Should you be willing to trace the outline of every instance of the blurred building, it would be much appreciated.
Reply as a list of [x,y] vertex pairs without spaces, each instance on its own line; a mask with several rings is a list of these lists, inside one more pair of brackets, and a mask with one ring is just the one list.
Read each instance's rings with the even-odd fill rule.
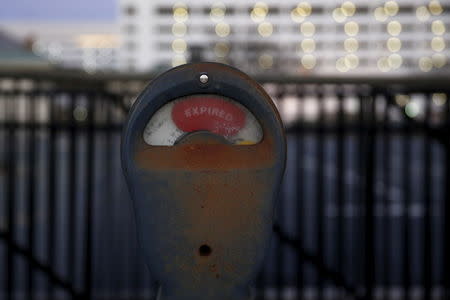
[[7,35],[0,31],[0,68],[11,67],[25,67],[30,69],[35,67],[40,68],[44,68],[49,67],[49,63],[45,60],[29,51],[25,46],[11,38]]
[[65,68],[82,69],[89,72],[112,70],[117,68],[117,58],[120,41],[117,32],[117,25],[113,23],[92,23],[86,22],[74,23],[60,22],[62,23],[27,22],[0,22],[0,28],[6,32],[17,41],[20,41],[23,45],[31,50],[34,54],[44,58],[53,63]]
[[271,71],[291,74],[310,73],[328,74],[343,73],[403,73],[436,71],[444,72],[448,71],[449,50],[450,0],[418,0],[376,1],[362,0],[348,1],[326,0],[322,1],[274,0],[261,1],[197,0],[178,2],[167,0],[121,0],[119,10],[120,35],[124,38],[119,55],[119,67],[124,70],[144,71],[178,65],[191,61],[203,60],[226,62],[251,73]]

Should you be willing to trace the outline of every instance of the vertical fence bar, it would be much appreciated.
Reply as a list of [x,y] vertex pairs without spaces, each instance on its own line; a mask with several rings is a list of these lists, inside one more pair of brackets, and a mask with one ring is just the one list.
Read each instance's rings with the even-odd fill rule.
[[[112,98],[108,98],[104,100],[105,118],[105,123],[107,128],[106,135],[105,173],[104,173],[107,179],[106,182],[110,183],[114,182],[113,172],[118,172],[114,167],[113,161],[115,158],[113,154],[114,140],[115,129],[114,128],[111,115],[111,112],[114,108],[117,102]],[[107,222],[114,222],[113,218],[113,206],[111,202],[102,202],[106,204],[104,217],[105,219],[102,226],[104,230],[109,227]],[[109,274],[111,270],[106,270],[105,277],[105,286],[108,286],[109,290],[111,278]],[[112,237],[111,239],[112,232],[108,230],[109,235],[105,242],[108,248],[112,246]],[[112,189],[108,188],[106,190],[106,199],[112,199],[113,195],[112,193]],[[136,276],[134,281],[137,285],[139,279],[137,269],[136,271]]]
[[412,139],[411,130],[411,126],[410,122],[405,122],[405,126],[403,138],[402,153],[402,166],[404,170],[403,175],[404,204],[403,227],[404,242],[403,251],[403,288],[405,299],[409,299],[411,284],[411,270],[410,266],[411,260],[411,255],[409,247],[411,242],[410,235],[410,230],[411,222],[410,218],[411,204],[411,137]]
[[[317,162],[316,185],[317,211],[317,256],[320,262],[325,266],[324,251],[324,234],[325,212],[323,185],[324,183],[324,176],[325,144],[324,142],[325,138],[324,121],[325,123],[324,112],[324,100],[321,92],[322,88],[321,86],[316,86],[317,90],[316,93],[318,101],[319,111],[317,127]],[[322,299],[323,295],[324,284],[323,275],[317,271],[318,277],[317,287],[318,291],[318,299]]]
[[[338,87],[337,96],[338,100],[337,123],[337,132],[336,137],[337,141],[336,166],[337,182],[336,186],[337,208],[337,233],[338,237],[337,250],[338,264],[337,268],[339,273],[343,274],[343,247],[342,240],[345,234],[343,217],[344,213],[344,209],[343,208],[345,204],[344,199],[344,178],[345,174],[344,163],[344,116],[343,103],[344,99],[343,92],[341,89],[343,87]],[[338,293],[339,294],[338,299],[342,299],[342,290],[343,289],[339,288]]]
[[76,93],[69,96],[70,102],[69,108],[70,112],[69,121],[69,137],[70,141],[69,156],[69,168],[68,172],[70,173],[68,177],[68,204],[67,206],[68,210],[67,215],[69,219],[68,222],[68,232],[67,241],[68,249],[66,265],[67,263],[67,277],[71,282],[75,282],[75,263],[76,265],[75,253],[76,223],[77,211],[76,207],[77,175],[77,166],[76,162],[77,156],[77,139],[75,115],[75,112],[77,97]]
[[94,125],[94,102],[97,98],[97,94],[89,94],[87,101],[87,111],[88,115],[87,120],[87,143],[86,148],[87,152],[86,159],[86,188],[85,219],[85,230],[84,234],[85,238],[85,250],[86,252],[84,258],[84,299],[90,300],[92,297],[92,223],[93,193],[94,189],[93,185],[94,161],[94,137],[93,133]]
[[374,258],[374,201],[375,192],[374,187],[375,161],[376,155],[374,150],[376,129],[376,119],[375,100],[377,95],[376,91],[372,91],[370,99],[368,99],[367,104],[368,108],[365,112],[365,116],[368,133],[365,141],[364,154],[367,158],[365,166],[366,170],[364,183],[365,197],[364,201],[365,221],[364,228],[365,232],[365,236],[364,240],[365,244],[364,262],[365,278],[365,299],[369,300],[373,298],[374,270],[375,265]]
[[445,161],[445,169],[444,180],[445,188],[444,199],[445,203],[444,220],[444,237],[443,235],[444,243],[444,278],[443,282],[444,284],[443,288],[444,290],[443,295],[445,300],[450,298],[450,199],[450,138],[447,133],[450,132],[450,94],[448,93],[446,94],[446,101],[444,105],[445,110],[444,117],[445,122],[444,129],[444,133]]
[[[283,300],[283,272],[284,258],[283,254],[284,250],[283,244],[279,237],[278,237],[275,244],[275,248],[274,252],[276,257],[275,264],[275,272],[276,276],[275,281],[275,287],[276,299]],[[284,202],[286,197],[285,186],[286,185],[282,184],[278,195],[277,204],[277,222],[279,227],[283,229],[284,213]]]
[[[283,269],[282,267],[284,263],[283,254],[283,243],[278,235],[273,243],[273,252],[275,256],[275,300],[283,300]],[[284,228],[284,203],[286,195],[285,191],[285,187],[283,182],[280,187],[277,199],[276,218],[276,223],[280,228]],[[264,300],[265,298],[265,291],[264,294]],[[281,99],[281,97],[278,98]]]
[[432,259],[431,257],[432,253],[431,249],[433,244],[432,236],[431,219],[432,204],[431,199],[431,166],[431,141],[428,137],[430,133],[430,125],[429,127],[430,118],[431,98],[429,94],[425,94],[424,97],[425,105],[423,126],[424,158],[424,170],[422,179],[424,183],[424,199],[423,203],[424,213],[424,237],[423,250],[424,276],[423,280],[424,288],[424,299],[431,299],[432,277]]
[[[357,237],[360,247],[364,247],[364,221],[366,194],[365,178],[367,177],[367,162],[370,158],[370,154],[366,151],[367,143],[367,138],[370,133],[370,125],[366,119],[366,114],[371,113],[368,107],[371,103],[371,99],[369,95],[369,91],[367,87],[362,86],[358,86],[357,91],[357,95],[359,100],[358,123],[358,127],[357,131],[358,135],[358,173],[360,178],[358,196],[361,202],[357,202],[358,208],[360,208],[359,223],[361,227],[358,231],[358,237]],[[357,265],[357,270],[355,283],[357,288],[357,299],[361,299],[363,296],[361,289],[364,283],[363,281],[364,275],[364,263],[362,260],[363,256],[359,256],[360,258]]]
[[389,200],[390,196],[391,180],[392,166],[391,159],[392,158],[391,151],[391,133],[389,130],[389,110],[393,102],[393,98],[391,94],[385,93],[385,107],[382,122],[382,160],[383,158],[382,167],[382,177],[383,189],[381,208],[382,206],[382,212],[381,217],[383,221],[382,236],[383,236],[382,259],[382,277],[382,289],[383,299],[388,299],[390,284],[390,257],[391,235],[391,203]]
[[[27,212],[28,226],[28,245],[31,255],[34,255],[35,232],[34,228],[35,220],[35,195],[36,191],[35,186],[35,144],[36,140],[35,115],[35,103],[38,99],[38,94],[32,94],[28,100],[27,106],[28,110],[27,114],[28,118],[28,150],[27,148],[28,156],[28,208]],[[27,292],[26,298],[32,300],[34,299],[34,276],[35,274],[33,265],[28,261]]]
[[14,129],[12,125],[15,121],[14,98],[14,94],[12,93],[6,100],[6,118],[7,122],[6,139],[6,175],[6,184],[7,194],[6,196],[8,204],[7,217],[8,230],[7,235],[7,264],[6,268],[7,272],[6,284],[7,290],[7,299],[12,300],[14,297],[14,279],[15,275],[14,268],[14,260],[15,256],[12,249],[12,245],[14,240],[15,230],[14,214],[15,210],[15,170],[16,162],[14,145],[15,147],[15,138]]
[[[295,134],[297,144],[296,147],[296,174],[295,172],[296,180],[297,211],[296,231],[297,233],[297,239],[301,248],[303,244],[303,193],[304,171],[303,160],[304,152],[303,148],[304,142],[303,127],[301,123],[297,128]],[[303,273],[304,265],[303,260],[300,249],[297,249],[297,291],[298,299],[302,299],[303,293]],[[301,92],[297,93],[299,100],[304,98]]]
[[[55,197],[56,166],[55,162],[56,156],[56,122],[56,108],[57,94],[51,93],[48,94],[49,114],[48,127],[49,131],[48,138],[48,154],[47,158],[48,166],[47,189],[48,197],[47,210],[48,214],[47,241],[47,258],[48,264],[52,270],[54,270],[55,260],[55,233],[56,217],[55,213],[56,208]],[[52,282],[48,279],[47,286],[47,296],[49,299],[53,299],[54,293]]]

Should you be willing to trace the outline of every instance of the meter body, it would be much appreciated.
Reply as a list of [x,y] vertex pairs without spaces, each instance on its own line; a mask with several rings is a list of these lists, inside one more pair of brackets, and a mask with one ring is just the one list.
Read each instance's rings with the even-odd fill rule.
[[126,180],[133,203],[138,233],[138,239],[150,272],[160,285],[159,299],[182,300],[250,299],[250,286],[261,266],[270,239],[277,193],[285,168],[286,147],[282,123],[278,113],[270,98],[258,84],[242,72],[222,64],[210,63],[198,63],[177,67],[163,74],[150,83],[138,98],[132,108],[123,132],[121,158]]

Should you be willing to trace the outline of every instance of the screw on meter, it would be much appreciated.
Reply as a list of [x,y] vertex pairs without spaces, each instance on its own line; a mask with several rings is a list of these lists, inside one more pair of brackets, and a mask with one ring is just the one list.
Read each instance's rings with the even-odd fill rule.
[[168,71],[151,82],[138,98],[132,108],[123,132],[121,157],[126,180],[134,206],[139,241],[147,264],[153,276],[160,284],[159,300],[193,300],[250,299],[250,285],[261,267],[271,234],[276,198],[285,167],[286,147],[282,123],[278,113],[271,99],[259,85],[245,74],[231,67],[214,63],[200,63],[181,66]]

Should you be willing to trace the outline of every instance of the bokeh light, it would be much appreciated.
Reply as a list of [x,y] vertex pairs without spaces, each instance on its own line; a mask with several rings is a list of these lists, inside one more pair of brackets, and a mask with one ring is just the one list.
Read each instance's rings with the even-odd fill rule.
[[443,38],[441,37],[434,37],[431,41],[431,48],[435,51],[440,52],[444,50],[445,48],[445,42]]
[[173,10],[173,17],[175,21],[179,22],[183,22],[187,21],[189,16],[188,9],[185,5],[181,3],[178,3],[174,5]]
[[410,101],[405,107],[405,112],[408,117],[413,118],[417,117],[418,116],[420,112],[420,108],[418,103],[413,101]]
[[219,22],[221,23],[216,24],[215,29],[216,34],[220,37],[225,37],[229,35],[230,33],[230,27],[227,23],[223,22]]
[[341,23],[345,21],[347,17],[345,12],[344,11],[340,6],[339,8],[335,8],[332,13],[333,19],[337,22]]
[[252,20],[257,23],[264,21],[268,13],[268,7],[266,3],[262,2],[257,2],[252,10],[250,15]]
[[346,1],[341,5],[342,13],[347,17],[353,16],[355,14],[356,8],[355,4],[354,3],[350,1]]
[[388,16],[385,11],[384,7],[377,7],[374,11],[374,16],[377,21],[383,22],[387,20]]
[[377,66],[380,71],[383,72],[387,72],[391,70],[391,65],[390,67],[389,61],[387,57],[381,57],[377,62]]
[[359,57],[354,54],[349,54],[344,57],[344,62],[347,68],[350,69],[355,69],[359,64]]
[[269,22],[264,22],[258,25],[258,33],[263,37],[268,37],[272,35],[273,31],[273,25]]
[[183,23],[179,22],[175,22],[172,27],[172,31],[173,35],[178,36],[176,37],[181,37],[185,35],[187,31],[187,26]]
[[76,121],[81,122],[85,121],[86,120],[88,115],[88,111],[86,107],[83,105],[76,105],[76,106],[73,111],[73,116]]
[[436,15],[440,15],[443,11],[443,9],[439,1],[435,0],[431,0],[433,1],[430,1],[428,7],[431,14]]
[[185,52],[187,48],[187,44],[186,44],[185,40],[181,39],[175,39],[172,43],[172,48],[175,53],[179,53],[180,54]]
[[305,39],[301,42],[301,46],[302,50],[306,53],[310,53],[314,51],[315,49],[315,41],[312,39]]
[[390,35],[395,36],[399,35],[400,34],[402,30],[402,26],[400,22],[396,21],[392,21],[387,24],[387,30]]
[[396,53],[389,55],[389,57],[387,59],[389,66],[393,69],[397,69],[402,65],[403,61],[403,60],[402,56]]
[[447,63],[447,58],[444,54],[440,53],[434,53],[431,58],[432,60],[433,66],[437,68],[441,68],[445,66]]
[[314,56],[310,54],[307,54],[302,57],[301,62],[304,68],[307,69],[312,69],[314,68],[316,64],[316,60],[315,56]]
[[306,17],[310,15],[312,11],[311,5],[307,2],[302,2],[298,4],[296,8],[293,9],[294,12],[295,10],[295,14],[300,16],[302,17]]
[[399,8],[398,4],[394,1],[387,1],[384,6],[384,10],[386,14],[386,15],[391,16],[395,16],[398,12]]
[[341,57],[342,58],[337,59],[336,64],[336,69],[340,72],[347,72],[349,69],[345,62],[345,58]]
[[273,56],[268,54],[263,54],[259,57],[258,62],[260,67],[264,69],[268,69],[272,68],[273,64]]
[[395,37],[392,37],[387,40],[387,47],[390,52],[396,52],[400,50],[402,45],[401,40]]
[[215,44],[214,48],[214,52],[217,57],[219,57],[223,58],[227,56],[230,50],[229,46],[227,43],[223,42],[219,42]]
[[419,67],[421,71],[425,72],[429,72],[433,67],[433,63],[431,58],[427,57],[423,57],[419,59]]
[[446,32],[445,25],[441,20],[436,20],[434,21],[433,21],[431,26],[432,28],[432,32],[436,35],[442,35]]
[[443,106],[447,101],[447,95],[444,93],[433,93],[432,96],[432,100],[435,105],[439,106]]
[[210,15],[211,20],[215,22],[219,22],[223,20],[226,12],[226,7],[222,2],[218,2],[212,5]]
[[419,20],[423,22],[429,19],[430,15],[429,11],[428,11],[427,7],[423,6],[421,6],[416,9],[416,16]]
[[359,29],[359,25],[355,22],[351,21],[352,22],[347,22],[344,26],[344,30],[346,34],[350,36],[354,36],[358,34]]
[[314,35],[315,31],[315,25],[313,23],[309,22],[304,22],[303,24],[302,22],[300,29],[302,34],[308,37]]
[[305,17],[299,14],[298,10],[299,9],[295,8],[291,11],[290,17],[291,15],[291,18],[294,22],[299,23],[303,22],[305,19]]
[[354,52],[358,50],[359,46],[358,40],[354,38],[347,38],[344,42],[344,49],[348,52]]
[[398,105],[402,107],[406,106],[409,102],[410,101],[410,97],[409,95],[401,94],[397,94],[395,97],[395,101],[397,104]]

